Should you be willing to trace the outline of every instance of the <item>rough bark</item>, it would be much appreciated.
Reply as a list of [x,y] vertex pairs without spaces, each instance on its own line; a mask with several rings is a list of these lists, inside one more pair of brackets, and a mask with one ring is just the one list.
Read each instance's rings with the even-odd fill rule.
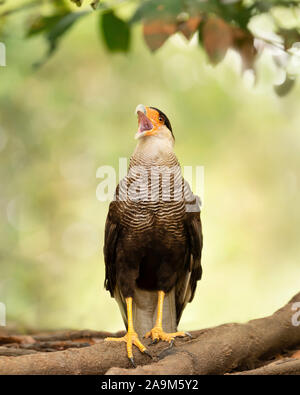
[[[228,373],[251,374],[299,374],[299,352],[294,351],[300,347],[300,326],[293,325],[292,318],[296,311],[292,309],[294,302],[300,302],[300,292],[289,303],[269,317],[253,320],[245,324],[227,324],[212,328],[192,332],[193,338],[176,339],[176,344],[172,349],[167,349],[167,345],[161,342],[156,345],[149,345],[149,340],[142,339],[154,358],[149,363],[149,358],[135,349],[134,356],[137,368],[133,370],[127,358],[124,343],[110,343],[104,342],[104,337],[113,335],[104,332],[88,331],[66,331],[42,334],[33,334],[29,336],[12,336],[8,334],[0,335],[0,374],[149,374],[223,374]],[[292,349],[295,357],[286,359],[292,354]],[[273,361],[280,355],[281,360]],[[114,335],[119,337],[122,332]]]
[[241,372],[234,373],[231,375],[296,375],[294,374],[300,375],[300,359],[296,359],[288,358],[289,359],[285,359],[274,362],[266,365],[259,368]]

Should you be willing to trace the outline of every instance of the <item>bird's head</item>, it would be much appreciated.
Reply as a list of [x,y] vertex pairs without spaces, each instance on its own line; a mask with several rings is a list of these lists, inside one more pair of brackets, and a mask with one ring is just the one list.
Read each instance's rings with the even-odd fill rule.
[[156,136],[160,138],[164,138],[174,141],[174,137],[169,119],[163,112],[158,109],[154,107],[149,107],[139,104],[136,108],[136,112],[138,119],[138,130],[135,136],[136,139],[145,138],[149,136]]

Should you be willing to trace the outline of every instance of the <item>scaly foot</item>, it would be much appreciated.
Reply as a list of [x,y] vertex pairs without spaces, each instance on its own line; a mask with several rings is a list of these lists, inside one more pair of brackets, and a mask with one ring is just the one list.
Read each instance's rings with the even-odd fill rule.
[[132,346],[133,343],[136,347],[138,347],[141,352],[147,355],[151,358],[152,358],[151,354],[149,352],[146,348],[140,341],[136,332],[127,332],[126,335],[120,338],[116,338],[110,337],[105,338],[104,341],[111,341],[124,342],[126,343],[127,351],[127,355],[133,366],[134,367],[136,367],[133,357]]
[[170,343],[170,346],[172,346],[175,338],[176,337],[192,336],[187,332],[181,332],[167,333],[163,331],[162,327],[157,326],[153,327],[150,331],[146,333],[145,338],[147,338],[151,337],[153,341],[153,343],[157,343],[160,340],[166,341]]

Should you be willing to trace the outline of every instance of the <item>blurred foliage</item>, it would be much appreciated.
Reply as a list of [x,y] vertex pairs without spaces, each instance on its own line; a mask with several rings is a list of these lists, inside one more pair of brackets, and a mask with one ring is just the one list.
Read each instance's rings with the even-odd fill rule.
[[[96,189],[101,180],[96,178],[97,169],[104,165],[111,165],[118,171],[118,158],[131,156],[136,143],[134,137],[137,127],[134,111],[137,104],[153,105],[164,111],[170,119],[176,139],[175,151],[182,165],[205,166],[204,208],[202,213],[204,236],[203,267],[204,273],[193,301],[185,310],[180,325],[183,330],[197,329],[232,321],[244,321],[270,314],[299,291],[300,280],[299,207],[300,191],[299,82],[295,82],[293,90],[285,98],[277,98],[272,87],[286,77],[274,62],[274,53],[266,48],[256,60],[256,89],[252,89],[253,76],[248,69],[240,78],[241,59],[235,50],[229,49],[221,63],[214,67],[205,61],[207,54],[198,44],[197,35],[188,42],[180,32],[172,35],[156,53],[152,54],[145,45],[139,23],[130,27],[131,46],[128,54],[107,51],[106,43],[98,39],[92,27],[103,35],[99,22],[104,14],[97,12],[87,13],[59,43],[61,48],[40,69],[32,70],[31,65],[45,49],[44,35],[36,34],[24,43],[23,37],[28,31],[28,7],[25,12],[13,13],[6,19],[3,34],[7,50],[7,66],[0,69],[0,301],[6,304],[8,326],[15,322],[19,327],[52,328],[88,328],[113,331],[123,328],[122,320],[116,303],[103,288],[104,266],[102,253],[105,221],[109,203],[96,200]],[[261,15],[250,28],[268,30],[270,16]],[[132,8],[116,9],[117,17],[126,21],[132,14]],[[277,14],[276,18],[287,21],[292,20]],[[42,12],[51,17],[48,6]]]
[[[8,0],[2,4],[3,11],[0,15],[3,18],[22,10],[29,10],[30,14],[26,30],[26,36],[31,37],[38,34],[44,35],[49,45],[49,49],[44,59],[35,64],[40,66],[56,50],[61,39],[82,17],[90,15],[93,11],[99,14],[99,30],[108,50],[114,52],[128,52],[130,48],[130,32],[136,23],[142,23],[145,42],[152,52],[158,50],[171,35],[181,32],[188,41],[196,34],[200,45],[204,48],[211,63],[216,64],[223,60],[228,50],[232,48],[239,53],[243,61],[242,70],[252,69],[255,73],[255,62],[265,47],[273,47],[276,65],[284,70],[286,77],[280,86],[275,86],[275,91],[280,96],[287,94],[294,85],[294,80],[299,72],[300,64],[300,0],[265,0],[261,1],[249,0],[121,0],[92,1],[74,0],[21,0],[17,6]],[[273,23],[272,30],[268,35],[253,31],[250,27],[251,23],[258,15],[269,15]],[[120,8],[127,8],[126,17],[118,15]],[[72,5],[86,8],[85,12],[78,12]],[[297,65],[291,66],[294,62],[295,51],[297,51]],[[278,11],[285,14],[283,18],[277,18]]]
[[111,51],[128,51],[129,47],[130,39],[130,30],[128,24],[124,21],[116,16],[112,10],[103,13],[100,21],[100,25],[102,29],[104,38],[108,49]]

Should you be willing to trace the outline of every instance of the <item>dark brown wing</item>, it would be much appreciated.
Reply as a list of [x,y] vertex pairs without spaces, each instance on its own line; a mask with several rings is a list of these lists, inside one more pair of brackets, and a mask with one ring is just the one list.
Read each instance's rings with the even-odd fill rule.
[[118,218],[117,201],[110,202],[109,210],[106,221],[105,230],[104,250],[105,270],[105,280],[104,285],[106,289],[110,292],[111,296],[115,298],[119,306],[121,313],[122,317],[126,327],[127,327],[126,304],[124,299],[117,285],[116,276],[116,253],[119,240],[121,236],[121,227],[120,222]]
[[186,256],[184,264],[184,271],[178,280],[176,285],[175,296],[176,304],[177,326],[179,322],[183,311],[187,303],[192,301],[196,290],[197,282],[201,279],[202,273],[201,258],[203,241],[201,220],[200,217],[200,206],[198,197],[194,197],[195,201],[193,202],[192,211],[186,211],[185,226],[187,238],[187,243]]
[[114,292],[116,284],[116,249],[119,235],[120,231],[120,226],[116,220],[116,202],[111,202],[108,213],[105,226],[104,254],[105,266],[105,280],[104,284],[105,288],[109,291],[112,297],[114,296]]

